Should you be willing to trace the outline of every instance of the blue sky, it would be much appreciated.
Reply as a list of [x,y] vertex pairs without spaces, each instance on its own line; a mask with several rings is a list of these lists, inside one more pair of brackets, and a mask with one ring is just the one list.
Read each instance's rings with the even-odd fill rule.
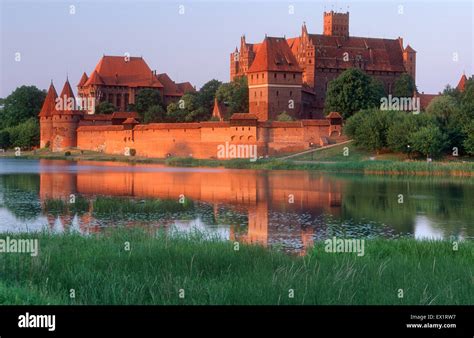
[[[420,91],[435,93],[442,90],[446,84],[456,85],[463,71],[468,75],[473,73],[473,2],[469,0],[461,1],[249,1],[101,1],[24,1],[0,0],[1,57],[0,80],[0,97],[4,97],[17,87],[24,84],[46,89],[53,78],[57,90],[61,89],[67,74],[74,88],[84,70],[89,75],[102,55],[123,55],[127,52],[134,56],[143,56],[151,68],[169,74],[176,82],[189,81],[198,87],[213,78],[223,81],[229,81],[229,55],[240,42],[240,35],[245,34],[248,42],[261,42],[265,35],[293,37],[300,35],[302,22],[306,22],[309,33],[322,33],[324,10],[350,11],[350,35],[357,36],[396,38],[400,36],[417,51],[417,84]],[[294,14],[289,14],[289,5],[294,6]],[[75,5],[75,14],[70,14],[71,5]],[[180,5],[184,5],[184,14],[179,13]],[[21,58],[19,62],[14,59],[19,51]],[[403,14],[399,14],[399,5],[403,5]],[[453,53],[457,53],[458,61],[453,60]]]

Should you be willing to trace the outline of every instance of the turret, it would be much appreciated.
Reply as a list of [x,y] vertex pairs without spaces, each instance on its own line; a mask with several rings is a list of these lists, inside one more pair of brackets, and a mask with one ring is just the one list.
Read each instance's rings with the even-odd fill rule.
[[52,139],[53,131],[53,113],[55,109],[55,104],[57,96],[57,93],[53,84],[52,80],[44,102],[39,114],[40,130],[40,148],[50,147]]
[[52,151],[61,151],[67,148],[76,147],[77,145],[77,128],[83,112],[76,109],[76,103],[72,89],[68,80],[66,81],[60,95],[56,100],[55,109],[53,113],[53,128]]

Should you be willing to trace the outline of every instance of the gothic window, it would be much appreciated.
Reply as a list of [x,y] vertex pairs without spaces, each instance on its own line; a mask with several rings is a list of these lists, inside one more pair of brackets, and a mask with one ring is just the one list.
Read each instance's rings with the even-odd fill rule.
[[274,77],[276,80],[277,76],[277,73],[274,73]]
[[292,91],[290,91],[290,97],[292,97]]
[[284,73],[284,79],[286,79],[286,75],[288,74]]
[[279,95],[279,91],[277,89],[276,94],[277,98]]

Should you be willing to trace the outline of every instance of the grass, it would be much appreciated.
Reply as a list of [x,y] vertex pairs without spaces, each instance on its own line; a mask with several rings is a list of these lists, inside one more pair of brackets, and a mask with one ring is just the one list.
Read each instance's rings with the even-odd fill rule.
[[177,212],[192,209],[194,205],[193,201],[189,199],[184,199],[182,203],[172,200],[148,199],[136,199],[113,197],[99,196],[93,200],[88,200],[81,196],[77,196],[74,203],[60,199],[51,199],[49,198],[44,201],[44,210],[54,215],[70,212],[74,213],[81,212],[85,212],[91,210],[97,214],[106,214],[121,215],[129,213],[158,214],[169,212]]
[[[135,229],[117,231],[85,237],[75,234],[56,235],[45,233],[30,235],[38,238],[40,253],[36,258],[26,254],[3,254],[0,263],[0,303],[7,304],[300,304],[474,304],[474,242],[461,242],[458,251],[453,251],[450,242],[418,242],[412,239],[372,240],[365,242],[365,256],[359,258],[355,254],[325,253],[323,243],[317,243],[313,251],[304,257],[296,257],[257,246],[240,245],[239,251],[235,251],[233,243],[214,240],[205,240],[199,234],[170,237],[162,232],[152,235]],[[71,288],[75,290],[75,299],[69,297]],[[404,297],[398,298],[398,289],[403,289]],[[294,298],[288,298],[290,288],[294,291]],[[125,242],[130,242],[130,251],[125,250]],[[184,298],[179,297],[180,290],[184,290]],[[10,233],[10,237],[25,237]]]
[[[457,160],[436,161],[429,163],[423,160],[417,161],[412,160],[408,161],[404,160],[404,155],[390,153],[378,155],[359,149],[349,144],[345,144],[284,160],[276,158],[261,159],[253,163],[247,159],[235,159],[227,160],[184,158],[175,157],[166,159],[131,157],[119,155],[109,155],[87,151],[72,150],[70,156],[40,150],[35,152],[26,152],[19,158],[36,159],[48,159],[78,161],[115,161],[136,164],[163,164],[173,167],[218,167],[232,169],[294,170],[304,170],[345,173],[360,173],[374,175],[407,175],[436,176],[455,176],[470,177],[474,176],[474,161],[470,158],[464,158]],[[345,157],[343,153],[344,147],[349,147],[349,155]],[[7,154],[3,157],[15,157]]]

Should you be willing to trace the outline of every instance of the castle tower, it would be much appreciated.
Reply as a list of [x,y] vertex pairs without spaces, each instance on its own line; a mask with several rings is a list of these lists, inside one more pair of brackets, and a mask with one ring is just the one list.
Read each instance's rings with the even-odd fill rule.
[[50,147],[53,133],[53,124],[52,120],[53,118],[52,114],[55,109],[55,102],[57,97],[57,93],[53,84],[52,80],[44,102],[39,114],[40,126],[40,148]]
[[53,114],[53,120],[52,151],[61,151],[65,149],[77,146],[77,127],[83,113],[82,111],[76,109],[76,103],[72,89],[68,80],[66,81],[60,95],[56,100],[56,108]]
[[295,57],[291,51],[285,38],[277,37],[266,37],[264,41],[259,48],[254,61],[248,71],[247,76],[249,87],[249,112],[256,115],[259,121],[275,120],[280,113],[284,112],[298,119],[300,114],[302,90],[302,70],[299,66]]
[[403,60],[406,72],[411,76],[415,84],[416,84],[416,52],[410,45],[406,45],[408,46],[403,50]]
[[339,13],[333,11],[329,12],[324,12],[324,35],[348,37],[349,35],[349,12],[345,13]]
[[234,52],[230,54],[230,77],[231,81],[236,77],[239,72],[239,64],[240,58],[238,48],[236,47]]

